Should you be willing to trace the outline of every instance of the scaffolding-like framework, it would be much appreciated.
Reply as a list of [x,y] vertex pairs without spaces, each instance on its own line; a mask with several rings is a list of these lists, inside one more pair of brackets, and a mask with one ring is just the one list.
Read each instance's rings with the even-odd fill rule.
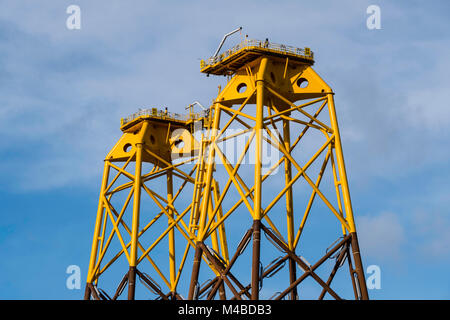
[[[331,285],[341,267],[347,262],[350,276],[339,283],[350,283],[355,299],[369,299],[360,255],[332,90],[313,69],[313,54],[309,48],[300,49],[253,40],[247,40],[223,54],[201,62],[201,71],[206,74],[225,75],[230,78],[206,113],[192,114],[184,118],[155,110],[140,113],[122,121],[123,136],[106,158],[85,293],[85,299],[117,299],[128,283],[128,299],[135,299],[137,278],[159,299],[215,299],[217,295],[221,299],[298,299],[309,291],[301,289],[301,284],[311,280],[320,287],[318,298],[344,298]],[[128,268],[111,295],[100,287],[99,280],[107,270],[123,256]],[[141,191],[149,197],[154,209],[143,210]],[[118,252],[107,259],[113,237],[118,239]],[[168,253],[168,261],[162,262],[163,253],[152,253],[162,245]],[[318,261],[312,264],[300,254],[306,252]],[[117,194],[126,192],[115,205],[111,199]],[[145,273],[140,266],[145,259],[149,265]],[[166,181],[151,188],[150,181]],[[143,172],[143,164],[150,164],[148,172]],[[264,280],[271,286],[264,291]],[[128,180],[119,184],[119,176]],[[314,230],[312,235],[305,234],[308,229]],[[280,272],[287,265],[287,273]],[[319,249],[324,242],[329,245]],[[165,226],[156,227],[157,222]]]

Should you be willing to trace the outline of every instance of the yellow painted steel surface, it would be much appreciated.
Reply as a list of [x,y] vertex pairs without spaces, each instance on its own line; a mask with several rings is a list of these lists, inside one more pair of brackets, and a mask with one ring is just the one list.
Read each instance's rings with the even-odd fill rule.
[[[142,110],[121,121],[122,136],[106,157],[92,245],[85,298],[108,298],[99,287],[102,276],[122,259],[131,270],[123,269],[124,277],[110,297],[117,299],[128,284],[134,295],[134,285],[130,286],[130,273],[137,267],[138,277],[158,298],[167,299],[197,298],[201,296],[210,299],[218,292],[221,299],[259,298],[259,282],[277,269],[260,270],[260,264],[266,253],[266,246],[260,249],[259,242],[253,245],[253,261],[247,261],[253,282],[246,286],[238,279],[239,273],[232,273],[232,267],[247,247],[244,243],[235,241],[236,222],[231,223],[231,218],[239,215],[240,224],[250,223],[243,241],[254,236],[250,221],[257,221],[275,246],[286,254],[284,261],[290,260],[290,279],[287,283],[287,289],[281,288],[274,298],[280,299],[289,294],[292,300],[298,298],[296,282],[310,276],[322,287],[322,297],[327,293],[335,298],[341,298],[330,286],[334,273],[325,283],[315,272],[315,267],[305,263],[297,252],[315,204],[318,200],[339,229],[343,239],[340,247],[330,250],[339,253],[339,259],[348,259],[351,280],[356,298],[368,299],[359,251],[354,251],[357,246],[356,230],[332,90],[324,80],[313,70],[313,54],[309,48],[300,49],[261,41],[247,40],[216,57],[201,61],[201,72],[208,74],[226,75],[230,77],[225,87],[221,89],[208,111],[184,116],[156,109]],[[297,147],[311,131],[322,137],[309,157],[301,162],[298,158]],[[220,144],[243,136],[247,137],[234,161],[222,148]],[[295,189],[301,180],[311,190],[304,207],[296,206]],[[271,148],[281,155],[267,168],[263,168],[263,148]],[[321,184],[327,172],[333,185],[334,201],[322,191]],[[244,159],[251,153],[255,161],[250,164],[251,179],[245,178]],[[283,174],[273,186],[266,183],[281,165]],[[201,285],[199,278],[201,271],[212,274],[212,281]],[[167,261],[161,262],[162,252],[152,255],[163,243],[164,238]],[[144,197],[152,202],[155,208],[150,211],[142,208]],[[145,260],[154,278],[139,270]],[[118,246],[107,259],[113,238]],[[312,167],[318,167],[317,176],[314,182],[310,172]],[[148,183],[162,179],[166,182],[151,188]],[[202,257],[192,265],[194,249]],[[123,193],[121,200],[113,205],[113,199]],[[296,265],[304,274],[297,278]],[[349,256],[352,249],[355,267]],[[154,227],[164,219],[163,227]],[[285,212],[280,218],[280,204]],[[241,129],[230,132],[236,125]],[[176,188],[175,181],[181,181]]]

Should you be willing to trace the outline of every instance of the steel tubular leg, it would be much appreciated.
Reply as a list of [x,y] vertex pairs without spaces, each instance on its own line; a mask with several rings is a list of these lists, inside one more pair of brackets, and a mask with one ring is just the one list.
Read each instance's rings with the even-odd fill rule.
[[136,166],[135,170],[134,191],[133,205],[132,228],[131,237],[130,260],[130,265],[128,277],[128,300],[135,300],[135,287],[136,273],[138,233],[139,224],[140,206],[141,184],[142,155],[143,143],[136,143]]
[[[290,282],[291,284],[295,282],[296,278],[296,262],[292,259],[290,257],[289,262],[289,266]],[[291,300],[297,300],[298,295],[297,288],[295,285],[291,293]]]
[[194,257],[193,266],[190,285],[189,289],[188,300],[193,300],[194,296],[195,288],[198,282],[198,277],[200,269],[201,258],[203,253],[201,246],[197,243],[195,252]]
[[351,233],[351,244],[353,256],[355,264],[355,271],[358,276],[358,280],[361,293],[361,296],[362,300],[368,300],[369,298],[365,279],[364,270],[362,264],[357,236],[356,232],[352,232],[354,233]]
[[219,287],[219,294],[220,300],[226,300],[226,296],[224,283],[222,282]]
[[[287,225],[288,231],[288,241],[289,249],[292,250],[294,249],[294,231],[293,224],[294,226],[293,207],[293,201],[292,186],[286,192],[285,196],[286,198]],[[283,140],[285,149],[290,153],[290,126],[289,121],[283,119]],[[292,174],[291,165],[290,161],[286,158],[284,163],[285,167],[285,180],[286,186],[292,179]],[[293,283],[296,279],[296,264],[293,259],[289,259],[289,271],[290,283]],[[294,287],[291,293],[291,300],[297,300],[297,287]]]
[[[176,271],[175,250],[175,231],[173,227],[169,232],[168,236],[169,242],[169,256],[170,274],[170,278],[171,292],[175,292]],[[167,170],[167,196],[168,204],[173,205],[172,201],[173,199],[173,181],[172,170]],[[174,214],[173,210],[169,207],[168,212],[171,218],[174,219]],[[170,220],[169,223],[170,226]]]
[[346,214],[346,219],[349,223],[350,227],[351,243],[352,251],[355,262],[355,271],[358,276],[358,281],[361,292],[361,298],[364,300],[369,300],[365,279],[364,271],[359,250],[359,246],[356,234],[356,230],[353,213],[348,183],[343,155],[342,147],[336,113],[334,103],[333,95],[329,92],[327,96],[330,118],[335,137],[335,149],[342,192]]
[[252,259],[251,292],[251,300],[259,300],[259,287],[260,281],[259,277],[260,259],[260,247],[261,225],[261,220],[254,220],[253,225],[253,255]]
[[136,273],[136,267],[132,266],[129,267],[128,278],[128,300],[134,300],[135,298],[135,291]]
[[90,300],[91,295],[90,292],[89,284],[86,284],[85,291],[84,300]]
[[96,220],[95,228],[93,238],[91,253],[88,272],[88,277],[86,285],[84,300],[89,300],[91,296],[91,290],[90,285],[92,284],[94,276],[93,271],[96,262],[97,256],[98,247],[100,231],[103,221],[103,217],[104,207],[103,200],[104,192],[107,186],[109,176],[110,168],[109,163],[105,162],[99,199]]

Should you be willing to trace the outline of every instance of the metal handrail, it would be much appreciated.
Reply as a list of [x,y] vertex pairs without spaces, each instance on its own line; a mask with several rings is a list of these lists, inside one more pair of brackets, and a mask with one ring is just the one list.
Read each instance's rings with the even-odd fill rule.
[[313,52],[308,48],[299,48],[291,46],[280,44],[272,43],[268,41],[264,41],[251,39],[247,39],[227,50],[223,53],[219,55],[211,57],[205,60],[201,60],[201,68],[218,63],[228,57],[240,50],[244,48],[263,48],[268,49],[282,53],[288,53],[304,57],[313,59]]
[[130,122],[142,116],[150,116],[153,118],[157,118],[167,120],[173,120],[184,121],[195,120],[206,117],[208,112],[203,111],[196,113],[185,114],[181,114],[169,112],[162,110],[158,110],[155,108],[151,109],[142,109],[135,113],[127,117],[122,119],[122,125]]

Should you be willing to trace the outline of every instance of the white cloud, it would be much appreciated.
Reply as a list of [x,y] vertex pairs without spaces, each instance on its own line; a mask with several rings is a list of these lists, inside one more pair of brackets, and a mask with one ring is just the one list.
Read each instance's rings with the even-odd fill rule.
[[[0,21],[4,27],[0,33],[0,80],[0,132],[4,138],[0,143],[4,152],[13,152],[16,145],[25,144],[33,153],[33,157],[24,157],[18,162],[12,163],[2,160],[2,167],[13,173],[18,168],[53,168],[53,174],[65,176],[48,184],[48,188],[71,184],[85,184],[90,181],[89,174],[120,134],[118,127],[120,118],[144,106],[168,106],[172,111],[181,112],[188,103],[198,99],[207,106],[217,93],[217,84],[224,79],[199,75],[199,59],[214,52],[223,34],[241,25],[249,36],[299,46],[309,45],[316,54],[316,70],[336,90],[336,103],[350,179],[364,183],[374,177],[393,179],[399,175],[406,175],[448,158],[450,152],[435,140],[448,138],[449,134],[444,130],[448,124],[447,92],[448,54],[437,39],[423,40],[437,26],[441,28],[449,24],[446,20],[421,19],[422,33],[408,32],[409,21],[397,16],[406,10],[415,14],[418,10],[387,3],[381,4],[383,31],[368,31],[365,25],[367,1],[356,5],[351,1],[331,3],[325,8],[321,4],[286,1],[282,7],[277,3],[230,2],[225,9],[204,1],[164,3],[136,1],[132,5],[119,1],[80,3],[82,30],[70,31],[65,28],[66,8],[71,1],[54,2],[41,0],[38,5],[18,0],[2,6]],[[21,176],[9,179],[13,187],[27,185]],[[82,161],[64,162],[64,157],[76,159],[82,153]],[[46,179],[39,181],[39,188],[46,188]],[[424,51],[432,64],[424,63]],[[435,102],[432,107],[427,103],[431,100]]]
[[404,255],[402,252],[406,238],[405,229],[398,216],[391,212],[382,212],[376,215],[372,215],[360,216],[357,222],[357,230],[360,243],[361,252],[372,259],[382,262],[393,261],[398,262]]

